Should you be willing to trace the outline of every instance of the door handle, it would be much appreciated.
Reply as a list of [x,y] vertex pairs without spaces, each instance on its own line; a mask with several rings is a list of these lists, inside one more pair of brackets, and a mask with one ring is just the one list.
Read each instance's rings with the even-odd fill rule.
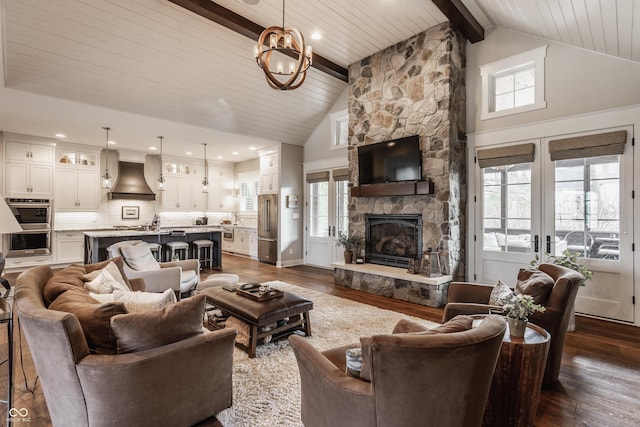
[[336,225],[332,226],[332,235],[334,238],[336,234],[335,233],[335,226]]
[[551,253],[551,237],[552,236],[548,235],[546,237],[546,253],[549,254]]
[[536,235],[534,237],[534,252],[539,252],[539,237],[540,236]]

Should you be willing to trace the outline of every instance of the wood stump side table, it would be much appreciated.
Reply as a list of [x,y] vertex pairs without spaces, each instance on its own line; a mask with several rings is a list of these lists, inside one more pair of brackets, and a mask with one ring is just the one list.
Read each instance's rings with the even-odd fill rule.
[[508,325],[505,334],[494,374],[484,415],[483,426],[491,426],[528,427],[533,425],[536,413],[550,342],[550,334],[540,326],[528,323],[524,338],[515,338],[510,336]]

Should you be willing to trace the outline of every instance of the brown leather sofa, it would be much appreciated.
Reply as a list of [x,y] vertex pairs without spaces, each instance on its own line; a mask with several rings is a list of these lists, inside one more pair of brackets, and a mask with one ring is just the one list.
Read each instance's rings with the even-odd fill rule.
[[[583,277],[575,271],[558,265],[550,264],[540,264],[539,270],[549,275],[555,282],[546,303],[542,304],[547,308],[544,312],[537,312],[529,316],[529,322],[538,325],[550,333],[551,341],[543,381],[544,385],[552,384],[558,381],[563,349],[572,308],[579,288],[583,282]],[[457,282],[453,282],[449,285],[448,294],[448,301],[443,316],[443,323],[460,314],[474,314],[489,313],[491,308],[498,308],[488,304],[493,287],[492,285]]]
[[345,351],[354,346],[345,346],[323,352],[318,351],[302,337],[293,334],[289,339],[298,363],[301,379],[301,417],[305,427],[347,426],[392,426],[396,427],[434,425],[443,427],[480,426],[493,375],[506,327],[505,321],[497,316],[489,316],[477,327],[461,332],[435,334],[403,333],[370,337],[370,382],[345,374]]
[[[232,404],[232,360],[236,331],[227,329],[214,332],[197,330],[197,334],[165,345],[122,354],[92,354],[78,317],[72,313],[48,309],[43,291],[47,282],[58,280],[47,265],[26,270],[18,277],[15,296],[17,314],[28,343],[42,387],[53,426],[113,426],[117,425],[156,426],[160,425],[189,426],[214,415]],[[117,316],[128,321],[140,319],[136,314],[120,314],[111,318],[111,328]],[[73,284],[64,283],[60,288],[79,295]],[[197,298],[180,301],[184,308]],[[87,266],[71,266],[73,268],[88,271]],[[193,329],[198,327],[198,319],[191,321]],[[98,307],[108,307],[95,301]],[[139,283],[134,288],[142,288]]]

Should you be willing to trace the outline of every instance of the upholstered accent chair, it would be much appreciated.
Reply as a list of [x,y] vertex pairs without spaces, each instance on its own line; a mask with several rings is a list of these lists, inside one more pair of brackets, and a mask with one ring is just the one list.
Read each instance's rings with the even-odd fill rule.
[[120,256],[124,258],[124,271],[128,278],[144,278],[147,292],[163,292],[167,289],[173,289],[179,299],[181,295],[189,295],[200,281],[198,260],[191,259],[160,263],[156,260],[147,244],[140,240],[131,240],[115,243],[106,249],[111,259]]
[[[537,312],[529,316],[529,321],[545,329],[552,336],[542,385],[552,384],[558,381],[561,363],[562,354],[570,318],[578,290],[583,282],[583,277],[575,271],[558,265],[550,264],[540,264],[538,270],[549,276],[551,284],[546,295],[540,295],[540,288],[530,287],[540,299],[536,301],[547,309],[543,312]],[[500,308],[489,303],[494,286],[484,284],[453,282],[448,287],[448,300],[443,316],[443,322],[462,314],[476,314],[489,313],[491,309]],[[518,277],[521,282],[529,278],[523,276],[532,269],[521,269]]]
[[[15,294],[16,311],[27,340],[42,387],[53,426],[186,426],[195,424],[232,405],[232,365],[236,330],[227,329],[211,332],[201,330],[182,339],[130,352],[120,352],[120,342],[117,354],[91,353],[82,323],[74,313],[46,308],[44,289],[57,279],[48,266],[38,266],[24,272],[18,277]],[[169,327],[149,335],[148,314],[117,314],[110,318],[111,328],[118,317],[120,330],[130,327],[136,322],[142,342],[168,332]],[[201,303],[204,312],[204,302],[195,297],[176,303],[174,307],[182,305],[180,314],[197,312],[189,317],[192,330],[198,327],[197,311],[194,303]],[[57,300],[69,293],[83,293],[82,289],[72,285],[73,279],[56,287]],[[94,301],[95,313],[111,310],[108,305]],[[159,310],[160,316],[150,315],[159,319],[170,312]],[[126,336],[130,343],[133,333]],[[200,314],[199,327],[203,323]],[[109,329],[109,318],[105,326]]]
[[363,346],[363,373],[365,369],[364,357],[368,353],[369,381],[345,374],[345,351],[353,346],[346,346],[321,352],[316,349],[303,337],[293,334],[289,339],[297,360],[301,378],[301,418],[305,427],[347,426],[392,426],[396,427],[432,425],[451,427],[481,425],[491,383],[507,323],[499,316],[488,316],[476,327],[460,332],[429,334],[417,331],[375,336],[366,339],[368,349]]

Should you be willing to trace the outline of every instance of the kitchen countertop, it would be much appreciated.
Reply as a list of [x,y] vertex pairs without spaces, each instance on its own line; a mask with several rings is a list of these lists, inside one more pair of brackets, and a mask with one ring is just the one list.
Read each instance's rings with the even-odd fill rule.
[[183,227],[161,228],[159,231],[155,230],[115,230],[113,229],[89,231],[84,231],[85,236],[92,237],[112,237],[135,236],[162,235],[168,235],[174,230],[179,230],[183,231],[187,234],[213,232],[222,230],[221,226],[210,226],[204,227],[201,226],[197,227]]

